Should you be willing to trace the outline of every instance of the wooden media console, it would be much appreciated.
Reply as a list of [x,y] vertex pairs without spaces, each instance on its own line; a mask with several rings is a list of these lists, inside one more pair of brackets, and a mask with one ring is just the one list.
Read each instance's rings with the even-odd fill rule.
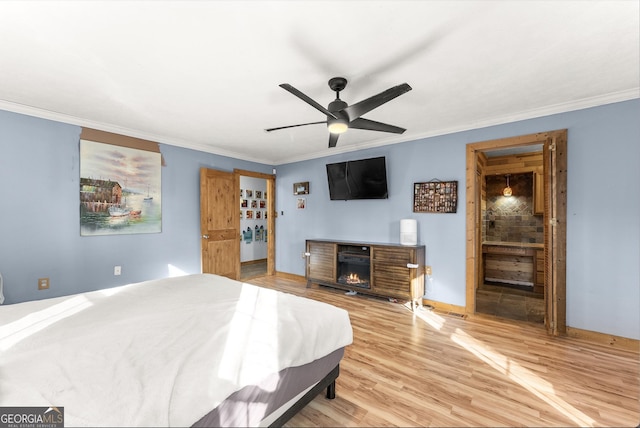
[[413,310],[416,306],[421,306],[425,288],[424,287],[425,245],[409,245],[321,240],[306,240],[306,271],[307,287],[312,283],[382,297],[411,301]]

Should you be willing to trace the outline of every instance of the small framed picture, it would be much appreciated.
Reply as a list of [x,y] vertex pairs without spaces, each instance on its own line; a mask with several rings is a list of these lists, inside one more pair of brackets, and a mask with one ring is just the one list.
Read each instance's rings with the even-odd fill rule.
[[245,195],[247,199],[253,198],[253,190],[247,189],[246,188]]
[[256,199],[262,199],[262,191],[258,190],[257,191],[256,189],[255,194]]
[[241,202],[241,207],[243,208],[247,208],[248,206],[248,200],[246,199],[242,199]]
[[260,210],[256,211],[256,219],[261,219],[262,217],[262,211],[258,211]]
[[258,208],[258,201],[254,199],[255,200],[251,200],[251,208]]
[[304,198],[298,198],[297,201],[297,209],[305,209],[306,205],[306,199]]
[[259,206],[261,209],[265,209],[266,207],[266,202],[265,200],[261,200],[260,199]]
[[253,214],[255,213],[251,210],[247,210],[246,213],[246,219],[253,219]]
[[294,183],[293,188],[293,194],[296,195],[304,195],[309,194],[309,182],[302,182],[298,183]]

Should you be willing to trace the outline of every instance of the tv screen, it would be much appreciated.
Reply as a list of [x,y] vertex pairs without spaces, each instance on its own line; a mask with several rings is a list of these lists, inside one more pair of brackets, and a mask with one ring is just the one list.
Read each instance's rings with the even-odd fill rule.
[[331,200],[375,199],[387,199],[388,195],[385,157],[373,158],[335,163],[326,165],[327,171],[329,190]]

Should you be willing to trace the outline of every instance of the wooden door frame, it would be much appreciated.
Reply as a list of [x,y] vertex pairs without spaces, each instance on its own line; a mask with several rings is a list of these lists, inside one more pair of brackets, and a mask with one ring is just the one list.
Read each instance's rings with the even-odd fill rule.
[[[247,170],[238,169],[234,169],[233,173],[235,174],[238,185],[237,194],[239,195],[240,188],[239,186],[240,176],[244,176],[249,177],[263,179],[267,181],[267,238],[267,270],[266,275],[275,275],[275,222],[276,213],[275,208],[275,180],[276,176],[272,174],[261,173]],[[237,257],[240,258],[240,253],[238,252]]]
[[549,266],[552,269],[545,269],[545,282],[552,282],[545,285],[545,298],[550,306],[546,309],[545,322],[549,334],[560,335],[566,334],[566,214],[567,130],[565,129],[467,144],[466,149],[466,302],[465,313],[475,315],[476,301],[476,285],[481,269],[481,229],[478,224],[480,205],[476,174],[479,152],[540,144],[553,147],[554,152],[551,164],[544,166],[545,185],[546,189],[544,218],[545,228],[552,227],[552,242],[545,242],[545,267]]

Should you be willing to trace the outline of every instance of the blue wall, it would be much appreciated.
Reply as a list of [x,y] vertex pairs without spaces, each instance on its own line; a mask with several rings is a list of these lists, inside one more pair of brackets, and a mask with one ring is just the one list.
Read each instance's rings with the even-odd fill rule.
[[[470,143],[560,129],[568,128],[567,322],[570,327],[640,339],[640,126],[640,99],[605,106],[377,148],[285,165],[277,166],[277,209],[281,213],[276,223],[277,270],[304,276],[304,241],[308,238],[339,239],[380,242],[399,242],[399,221],[404,218],[418,219],[419,242],[427,247],[426,263],[433,267],[433,279],[427,283],[427,298],[460,306],[465,306],[465,180],[466,144]],[[329,201],[325,164],[332,162],[378,156],[386,155],[390,199],[365,201]],[[412,186],[414,182],[434,180],[457,180],[460,186],[457,214],[416,214],[412,212]],[[305,210],[296,210],[296,196],[292,195],[292,184],[309,180],[311,189]]]
[[[577,328],[640,340],[640,123],[640,99],[599,107],[312,160],[277,166],[276,209],[282,213],[276,220],[276,271],[304,275],[304,241],[308,238],[341,239],[398,243],[400,218],[418,219],[419,242],[427,246],[427,263],[433,267],[433,280],[427,284],[427,298],[464,307],[465,303],[465,147],[468,143],[568,128],[567,325]],[[171,265],[187,273],[200,272],[199,207],[199,168],[203,166],[230,171],[234,168],[270,173],[273,167],[166,145],[159,146],[167,165],[162,168],[163,216],[162,233],[154,234],[81,237],[79,226],[79,127],[0,111],[0,272],[4,275],[6,303],[45,298],[168,276]],[[325,163],[376,156],[387,156],[390,199],[370,201],[329,201]],[[412,184],[433,179],[459,181],[458,213],[454,214],[413,214],[412,209]],[[296,210],[296,197],[292,193],[293,182],[310,181],[310,189],[305,210]],[[51,277],[51,290],[37,291],[37,277]],[[122,265],[122,276],[113,276],[113,266]]]
[[[79,212],[79,143],[80,127],[7,112],[0,111],[0,218],[0,272],[4,278],[5,304],[52,297],[169,276],[171,266],[187,273],[201,272],[200,256],[199,169],[203,167],[229,171],[237,168],[270,174],[273,167],[166,145],[159,146],[167,166],[162,168],[162,232],[153,234],[98,236],[80,236]],[[49,277],[52,283],[49,290],[37,291],[37,279],[41,277]],[[113,276],[113,268],[117,265],[122,266],[122,276]]]

